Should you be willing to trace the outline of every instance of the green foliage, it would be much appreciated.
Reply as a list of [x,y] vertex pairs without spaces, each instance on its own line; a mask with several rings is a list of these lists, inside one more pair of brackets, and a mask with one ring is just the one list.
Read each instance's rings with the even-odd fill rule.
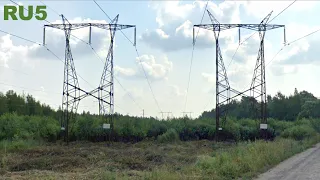
[[179,141],[179,136],[175,129],[171,129],[173,128],[169,129],[168,128],[167,132],[159,136],[158,136],[157,140],[162,143],[172,142],[176,142]]
[[287,138],[292,138],[296,140],[302,140],[308,138],[310,138],[316,135],[316,130],[311,127],[307,125],[297,125],[295,126],[294,126],[284,130],[281,134],[282,137]]
[[319,133],[320,133],[320,120],[318,119],[310,119],[310,123],[313,128]]
[[[276,119],[280,120],[291,121],[295,121],[296,119],[307,118],[320,118],[320,110],[319,112],[320,104],[320,100],[318,99],[312,94],[306,91],[299,92],[296,88],[293,95],[286,96],[279,91],[273,98],[269,94],[267,97],[267,117]],[[229,116],[234,117],[239,119],[248,118],[252,119],[256,117],[254,111],[252,111],[254,103],[256,108],[261,105],[255,100],[251,97],[242,97],[240,101],[232,100],[228,105],[228,112]],[[215,110],[213,110],[204,112],[200,115],[199,119],[206,118],[215,118]]]
[[6,139],[10,140],[17,139],[37,139],[41,138],[46,140],[49,141],[55,141],[57,137],[57,135],[60,129],[59,124],[57,121],[52,118],[48,117],[30,116],[19,116],[16,114],[9,114],[7,113],[1,116],[0,117],[0,140]]
[[[178,139],[183,141],[207,139],[211,140],[214,139],[216,129],[215,122],[215,110],[204,112],[199,118],[192,120],[186,117],[171,119],[164,121],[160,121],[153,118],[145,118],[126,116],[116,114],[113,126],[113,130],[104,130],[101,125],[107,122],[97,115],[84,112],[76,115],[76,119],[70,121],[69,137],[71,141],[78,140],[101,141],[111,136],[113,141],[134,142],[140,141],[144,139],[162,139],[166,142],[166,138],[171,136],[174,130],[178,136]],[[18,95],[13,91],[9,91],[5,94],[0,93],[0,141],[6,139],[11,140],[16,139],[20,139],[24,140],[33,139],[49,141],[56,141],[59,136],[60,126],[58,120],[61,118],[62,112],[59,108],[56,112],[46,105],[42,105],[30,95]],[[320,132],[320,122],[316,118],[320,117],[319,110],[319,100],[310,93],[305,91],[299,92],[295,89],[294,95],[287,97],[279,92],[274,97],[268,96],[268,116],[269,134],[290,138],[299,139],[309,138],[316,132]],[[234,100],[229,103],[229,115],[225,123],[221,122],[223,130],[218,132],[222,140],[240,141],[255,140],[260,137],[259,126],[259,122],[253,119],[254,115],[251,107],[253,99],[249,97],[243,97],[240,102]],[[311,120],[304,118],[311,118]]]
[[266,167],[270,167],[275,165],[286,159],[291,156],[304,150],[320,140],[319,135],[314,137],[309,141],[298,142],[298,141],[287,139],[277,139],[276,141],[267,143],[263,141],[250,142],[246,142],[240,143],[236,146],[220,151],[216,151],[210,156],[206,155],[204,156],[200,156],[195,166],[205,175],[210,176],[216,176],[216,179],[250,179],[257,174],[263,172]]
[[29,140],[15,139],[13,140],[4,140],[0,141],[0,150],[3,150],[4,152],[17,150],[26,149],[37,146],[43,143],[41,141]]

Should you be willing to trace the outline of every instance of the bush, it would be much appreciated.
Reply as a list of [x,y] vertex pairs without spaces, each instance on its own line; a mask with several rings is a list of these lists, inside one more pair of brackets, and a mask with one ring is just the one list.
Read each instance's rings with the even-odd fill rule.
[[172,129],[167,130],[167,132],[159,136],[158,136],[157,140],[161,143],[172,142],[176,142],[180,140],[179,137],[179,136],[176,130],[171,128]]
[[151,129],[149,129],[147,133],[147,137],[153,137],[157,138],[160,134],[161,135],[167,131],[167,128],[165,124],[160,124],[156,123],[152,125]]
[[206,155],[199,157],[196,163],[196,167],[202,172],[206,175],[211,176],[218,176],[214,179],[251,179],[256,175],[262,173],[266,167],[274,166],[287,158],[308,148],[313,144],[320,141],[318,137],[313,137],[312,139],[301,142],[298,142],[291,139],[278,139],[273,142],[258,141],[245,143],[243,142],[231,148],[227,149],[223,149],[220,151],[215,151],[212,156]]
[[282,137],[287,138],[291,138],[297,140],[302,140],[304,139],[313,137],[316,133],[316,132],[312,127],[305,125],[302,125],[298,126],[294,126],[290,128],[284,130],[281,134]]
[[310,119],[310,123],[311,125],[315,130],[316,131],[319,133],[320,133],[320,120],[318,119]]
[[[199,119],[193,120],[186,118],[178,118],[166,121],[159,121],[152,118],[143,118],[124,116],[115,116],[113,130],[103,130],[101,125],[107,121],[95,115],[83,114],[77,116],[75,121],[71,120],[69,126],[69,141],[81,140],[98,141],[105,141],[107,138],[113,141],[132,142],[137,142],[147,138],[154,139],[158,139],[166,141],[167,136],[174,131],[178,135],[178,139],[185,141],[206,139],[213,140],[215,135],[215,128],[214,119]],[[38,140],[42,140],[53,142],[57,139],[60,128],[59,121],[51,117],[37,116],[20,116],[14,113],[10,114],[8,113],[0,116],[0,141],[5,139],[7,140],[18,139],[27,140],[31,139]],[[270,124],[270,129],[268,126],[268,135],[273,139],[274,135],[287,138],[291,138],[299,140],[313,136],[316,131],[320,132],[320,120],[301,119],[294,122],[279,121],[274,119],[268,119],[268,124]],[[228,118],[226,122],[222,125],[223,130],[219,132],[219,140],[228,141],[237,141],[241,140],[245,141],[258,139],[260,136],[259,129],[259,124],[256,120],[246,119],[237,120]],[[273,130],[275,130],[275,135]]]

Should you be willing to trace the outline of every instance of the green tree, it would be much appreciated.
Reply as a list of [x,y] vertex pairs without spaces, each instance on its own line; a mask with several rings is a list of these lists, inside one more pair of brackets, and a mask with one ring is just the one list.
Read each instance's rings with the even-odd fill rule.
[[7,98],[4,94],[0,92],[0,116],[8,112],[9,110],[7,104]]

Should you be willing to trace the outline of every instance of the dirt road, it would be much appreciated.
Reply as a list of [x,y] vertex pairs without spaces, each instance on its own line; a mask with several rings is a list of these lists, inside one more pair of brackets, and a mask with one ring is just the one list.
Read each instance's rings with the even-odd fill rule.
[[292,157],[281,163],[277,166],[265,173],[260,175],[256,180],[320,180],[320,143],[311,148],[297,155]]

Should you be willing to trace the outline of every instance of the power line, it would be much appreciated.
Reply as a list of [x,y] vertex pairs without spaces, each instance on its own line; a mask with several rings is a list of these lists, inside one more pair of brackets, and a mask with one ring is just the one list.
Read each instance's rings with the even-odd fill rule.
[[[36,89],[26,88],[26,87],[14,85],[2,82],[0,82],[1,85],[16,87],[21,89],[26,90],[38,92],[44,92],[60,95],[61,93],[51,91],[47,91]],[[127,114],[128,114],[127,111],[126,111],[122,108],[120,106],[116,105],[116,107],[123,111]],[[46,105],[61,106],[56,104],[54,105],[50,103],[41,103]],[[28,75],[31,75],[26,73],[25,73],[21,71],[14,70],[14,71]],[[92,107],[90,106],[78,106],[81,107]],[[12,70],[11,68],[8,69]]]
[[[112,20],[110,17],[102,8],[95,0],[93,0],[94,2],[99,8],[107,17],[111,22]],[[134,45],[134,44],[125,34],[121,29],[120,31],[130,43]]]
[[[36,44],[40,46],[42,46],[41,43],[39,43],[35,41],[30,40],[14,34],[12,34],[8,32],[1,30],[0,31],[6,34],[10,35],[23,40]],[[64,63],[62,59],[60,58],[52,51],[45,45],[44,46],[47,50],[48,51],[59,60],[63,63]],[[130,93],[128,93],[128,92],[119,81],[115,78],[116,80],[120,85],[128,94],[136,104],[137,105],[142,109],[141,106],[140,106],[135,102]],[[81,76],[78,74],[79,77],[91,86],[93,87],[92,85]],[[73,35],[71,35],[78,39],[89,45],[90,44],[77,37]],[[12,86],[15,86],[13,85],[3,83],[0,82],[0,84]],[[17,5],[19,5],[19,4],[11,0],[9,0],[13,3]],[[97,53],[91,45],[90,45],[93,51],[98,55]],[[124,111],[123,109],[118,106],[116,106],[120,109]],[[52,23],[46,20],[45,21],[47,22],[51,24],[53,24]],[[41,90],[33,90],[36,91],[40,91],[44,92]],[[41,0],[40,2],[45,5]],[[26,12],[27,11],[29,10],[25,8]],[[60,15],[56,12],[55,10],[56,14]],[[54,11],[54,10],[50,8],[50,9]],[[128,38],[127,38],[128,40],[130,39]],[[16,71],[18,70],[13,70]],[[22,88],[24,87],[19,87]],[[59,94],[61,93],[56,93]],[[16,87],[18,87],[17,85]],[[136,50],[137,52],[137,49]]]
[[267,66],[274,60],[283,49],[285,47],[282,47],[273,57],[266,65]]
[[[46,49],[58,59],[63,63],[65,62],[54,53],[45,45],[43,46],[47,48]],[[41,46],[41,44],[34,41],[29,40],[19,36],[15,35],[12,36],[14,36],[21,39],[28,41]],[[89,85],[93,87],[92,85],[81,76],[78,73],[77,75]],[[13,3],[19,6],[20,5],[12,0],[9,0]],[[11,35],[13,35],[9,33],[1,30],[0,31],[7,34]],[[52,23],[46,20],[45,21],[47,22],[51,24],[52,24]],[[25,8],[24,8],[27,12],[29,10]],[[80,41],[81,39],[75,36],[73,36],[79,39]],[[84,40],[83,42],[85,42]]]
[[288,43],[287,44],[287,45],[291,45],[293,43],[298,41],[311,35],[319,31],[320,31],[320,29],[316,30],[304,36],[292,41]]
[[[136,46],[136,45],[123,33],[121,29],[120,31],[126,38],[131,44],[135,45],[135,47],[134,45],[136,53],[138,57],[138,59],[139,61],[145,77],[146,79],[151,92],[154,100],[159,110],[162,112],[162,111],[158,102],[156,98],[150,82],[148,78],[147,74],[142,64],[142,62],[140,58],[140,55]],[[95,0],[93,0],[94,2],[104,14],[108,17],[110,21],[112,21],[110,17],[101,7]]]
[[[15,4],[15,5],[20,6],[19,4],[12,0],[8,0],[10,1]],[[24,7],[24,10],[28,12],[30,11],[28,9]],[[45,21],[51,24],[52,23],[47,20],[43,20]],[[32,12],[34,14],[32,15],[37,15],[37,14]]]
[[[45,46],[49,52],[53,55],[64,64],[64,61],[60,58],[52,51],[46,46]],[[78,76],[83,80],[89,85],[92,87],[95,87],[93,86],[86,80],[81,76],[78,74],[76,75]]]
[[320,29],[318,29],[308,34],[294,40],[284,45],[276,54],[267,64],[266,66],[270,64],[277,56],[283,49],[283,48],[292,44],[311,35],[317,33],[315,32],[319,32],[320,30]]
[[[42,90],[36,89],[28,88],[21,86],[14,85],[3,82],[0,82],[1,85],[11,86],[14,87],[21,88],[21,89],[34,91],[45,92]],[[55,94],[59,94],[60,96],[61,93],[54,92],[50,91],[46,91],[46,92]]]
[[[188,79],[187,88],[185,103],[183,112],[184,110],[185,112],[187,103],[188,97],[189,87],[190,85],[191,73],[193,61],[194,55],[195,44],[200,30],[200,29],[199,27],[193,44],[193,45],[191,57],[190,64]],[[203,20],[205,13],[206,12],[209,1],[210,0],[207,0],[206,6],[205,6],[203,14],[201,20],[200,25],[203,21]]]
[[[0,30],[2,32],[6,34],[8,34],[18,38],[26,41],[31,42],[33,43],[41,46],[41,44],[39,44],[34,41],[24,38],[23,37],[12,34],[5,31]],[[54,56],[63,63],[64,63],[62,59],[60,58],[52,51],[45,45],[44,47]],[[78,74],[77,74],[80,78],[86,82],[92,87],[93,87],[92,85],[81,76]],[[14,85],[7,84],[3,83],[0,82],[0,84],[12,86],[14,87]],[[40,91],[44,92],[41,90],[34,90],[36,91]],[[21,87],[19,88],[24,88],[22,87]],[[17,71],[16,69],[15,71]],[[16,87],[18,87],[17,85]],[[59,94],[61,94],[60,92]]]
[[137,49],[138,48],[135,48],[138,58],[138,59],[140,62],[140,64],[143,70],[144,74],[146,78],[151,92],[152,92],[153,98],[156,103],[157,106],[160,111],[162,111],[156,98],[152,88],[151,85],[151,84],[148,78],[147,77],[146,71],[145,70],[142,64],[142,62],[140,58],[140,55]]
[[41,3],[47,7],[52,11],[58,15],[59,17],[60,15],[58,12],[51,8],[41,1],[39,2]]
[[251,35],[241,42],[239,44],[236,49],[236,50],[233,55],[231,60],[227,66],[226,69],[227,70],[233,61],[235,56],[239,49],[241,45],[253,36],[258,32],[255,32],[251,34]]
[[93,0],[94,2],[99,8],[108,18],[111,22],[112,20],[110,17],[102,8],[95,0]]
[[10,35],[23,40],[36,44],[40,46],[41,46],[41,43],[39,43],[35,41],[30,40],[17,35],[13,34],[10,33],[2,30],[0,30],[0,32]]
[[[135,101],[131,95],[124,87],[115,76],[114,78],[123,89],[126,93],[127,92],[130,97],[137,106],[141,109],[142,109],[140,105]],[[97,52],[92,46],[91,44],[86,42],[79,38],[78,38],[75,36],[73,36],[80,40],[84,41],[83,42],[91,47],[91,49],[101,62],[104,63],[102,59]],[[58,12],[53,9],[49,7],[52,11],[53,11],[59,16],[60,16]],[[108,15],[101,9],[108,17],[108,18],[112,21]],[[116,105],[115,106],[121,109],[125,112],[127,112],[123,110],[123,109]],[[55,55],[51,50],[50,52],[54,55]],[[45,5],[41,0],[40,2]],[[101,8],[98,4],[97,5]],[[128,40],[130,39],[128,38],[127,38]],[[121,29],[120,31],[122,32]],[[56,57],[58,58],[57,55]]]
[[[70,35],[77,39],[85,43],[85,44],[89,44],[87,42],[83,40],[72,34]],[[62,15],[60,15],[55,11],[41,1],[40,2],[44,5],[45,5],[51,9],[53,11],[60,16]],[[12,0],[10,0],[10,1],[18,6],[19,6],[19,4]],[[52,24],[50,21],[46,20],[43,20],[50,24]],[[30,11],[26,8],[23,9],[26,10],[27,12]],[[33,15],[38,15],[35,13],[33,13]]]
[[[142,110],[144,108],[141,108],[141,107],[134,99],[129,91],[127,91],[117,78],[114,76],[114,78],[117,82],[128,95],[137,106]],[[99,60],[100,58],[100,60],[103,64],[103,60],[102,59],[93,47],[90,45],[90,46],[94,53],[97,57]]]
[[298,0],[295,0],[285,8],[273,18],[267,23],[269,23],[279,16],[281,14],[286,10]]
[[[240,43],[239,44],[234,54],[233,55],[231,60],[228,65],[226,69],[228,69],[228,68],[233,61],[234,58],[236,53],[237,53],[237,52],[239,48],[243,43],[249,39],[259,31],[257,31],[250,36]],[[291,3],[279,13],[274,17],[266,24],[268,24],[278,17],[280,15],[291,6],[298,0],[295,0]]]

